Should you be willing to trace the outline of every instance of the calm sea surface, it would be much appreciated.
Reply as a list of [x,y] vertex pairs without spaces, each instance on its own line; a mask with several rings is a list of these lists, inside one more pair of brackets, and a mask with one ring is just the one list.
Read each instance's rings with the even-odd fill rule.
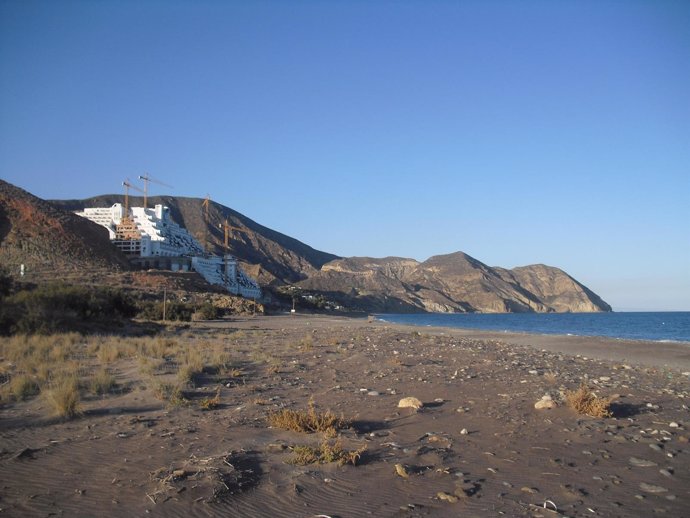
[[613,313],[517,314],[441,314],[437,313],[417,314],[381,314],[376,317],[387,322],[425,326],[435,326],[545,334],[596,336],[641,340],[690,342],[690,312],[615,312]]

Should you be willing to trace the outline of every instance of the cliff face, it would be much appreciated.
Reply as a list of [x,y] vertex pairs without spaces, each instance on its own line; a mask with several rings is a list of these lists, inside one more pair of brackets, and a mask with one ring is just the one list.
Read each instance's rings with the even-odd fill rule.
[[303,288],[324,293],[347,305],[370,311],[388,312],[392,311],[475,312],[493,313],[506,312],[586,312],[611,311],[611,307],[595,294],[559,269],[542,265],[527,266],[511,270],[490,267],[466,254],[458,252],[453,254],[434,256],[421,263],[411,259],[395,258],[374,259],[370,258],[352,258],[336,260],[324,265],[320,271],[300,283]]

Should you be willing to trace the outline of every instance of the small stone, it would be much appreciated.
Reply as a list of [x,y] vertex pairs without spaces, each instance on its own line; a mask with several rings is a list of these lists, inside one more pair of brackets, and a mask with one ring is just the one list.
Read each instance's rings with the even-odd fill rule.
[[552,400],[542,400],[544,399],[537,401],[534,406],[535,409],[551,409],[557,407],[556,403]]
[[676,422],[671,422],[669,425],[669,427],[674,428],[679,428],[679,424]]
[[639,467],[648,467],[657,466],[657,463],[648,460],[636,458],[637,457],[630,457],[629,462],[631,464],[634,466]]
[[527,493],[531,494],[535,494],[539,492],[540,491],[536,488],[528,487],[526,486],[521,488],[521,491]]
[[671,477],[673,476],[672,472],[666,469],[662,469],[658,472],[667,477]]
[[602,376],[598,378],[601,381],[606,382],[610,381],[611,378],[607,376]]
[[423,403],[418,399],[414,397],[407,397],[400,400],[398,404],[398,408],[415,408],[413,409],[418,410],[423,407]]
[[441,500],[447,501],[451,503],[455,503],[458,501],[458,497],[445,492],[439,492],[437,493],[437,497]]
[[529,370],[528,373],[532,375],[536,375],[538,374],[538,370],[536,370],[532,369],[534,370]]
[[370,391],[366,394],[369,396],[378,396],[380,395],[378,391]]
[[409,474],[407,470],[403,464],[397,463],[399,464],[395,464],[395,468],[396,472],[400,477],[405,478],[409,478]]
[[468,434],[468,430],[465,428],[463,428],[460,432],[461,435],[466,435]]
[[269,443],[266,448],[268,452],[271,452],[276,453],[284,451],[288,447],[284,444],[278,443]]
[[640,483],[639,488],[640,486],[640,489],[646,492],[656,494],[663,493],[668,491],[667,489],[660,486],[644,483]]
[[655,451],[659,451],[658,452],[662,451],[662,449],[658,444],[654,443],[650,444],[649,443],[649,447]]

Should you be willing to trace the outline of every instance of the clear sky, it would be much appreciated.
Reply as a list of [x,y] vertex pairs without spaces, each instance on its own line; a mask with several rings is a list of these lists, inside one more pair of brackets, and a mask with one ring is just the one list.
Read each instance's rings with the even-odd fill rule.
[[461,250],[490,265],[512,267],[541,262],[562,268],[620,310],[690,310],[690,1],[586,1],[355,1],[65,1],[0,0],[0,177],[43,198],[79,198],[122,191],[121,181],[146,173],[174,187],[151,186],[153,194],[206,197],[237,210],[256,221],[319,249],[344,256],[403,256],[424,260],[429,256]]

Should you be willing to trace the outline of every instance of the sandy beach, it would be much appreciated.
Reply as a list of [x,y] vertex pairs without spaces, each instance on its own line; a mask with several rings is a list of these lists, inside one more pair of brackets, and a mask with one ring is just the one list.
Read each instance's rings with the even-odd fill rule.
[[[530,335],[402,326],[356,318],[299,315],[244,317],[165,328],[160,355],[143,358],[142,346],[107,362],[118,389],[102,395],[82,395],[82,415],[68,420],[51,417],[41,396],[21,401],[4,400],[0,411],[0,516],[269,516],[273,517],[500,516],[638,517],[690,515],[690,348],[687,344],[634,342],[583,337]],[[315,447],[329,439],[320,434],[283,430],[269,424],[267,416],[282,410],[307,410],[311,401],[318,411],[330,410],[350,422],[337,432],[343,449],[359,453],[355,464],[317,463],[302,465],[293,462],[300,446]],[[175,376],[185,349],[222,350],[231,359],[225,369],[206,369],[174,401],[159,397],[155,387]],[[591,417],[579,414],[563,403],[563,394],[584,382],[601,397],[612,398],[612,417]],[[93,369],[101,367],[90,336],[73,346],[83,348],[82,363]],[[401,398],[414,397],[424,403],[421,409],[397,407]],[[556,408],[536,409],[535,402],[551,398]],[[216,404],[203,408],[217,394]]]

